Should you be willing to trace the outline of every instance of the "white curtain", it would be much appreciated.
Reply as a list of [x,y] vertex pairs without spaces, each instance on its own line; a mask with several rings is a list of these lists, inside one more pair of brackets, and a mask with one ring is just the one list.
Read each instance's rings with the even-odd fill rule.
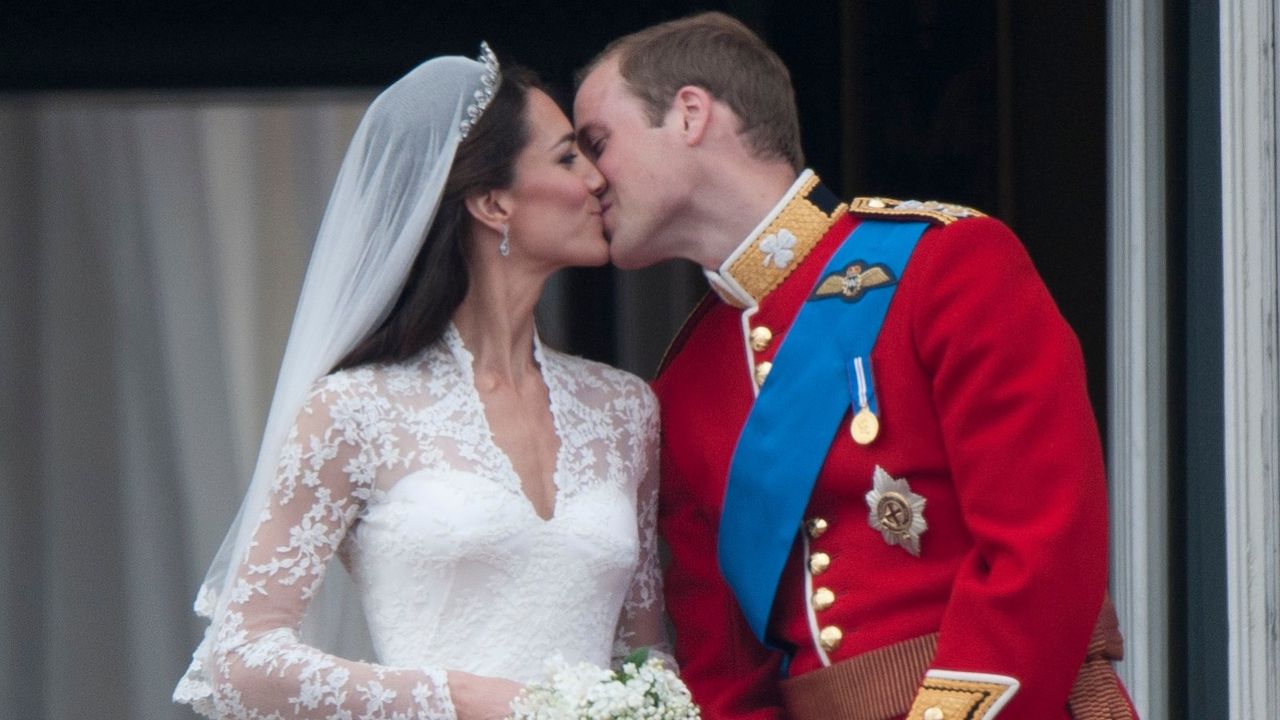
[[190,611],[192,594],[235,509],[247,478],[309,247],[345,144],[369,96],[320,96],[253,98],[32,97],[6,100],[0,107],[0,293],[0,375],[4,380],[0,467],[4,629],[0,663],[5,715],[30,718],[187,717],[167,699],[200,630]]
[[[74,718],[190,718],[168,698],[202,629],[190,609],[195,590],[233,515],[250,472],[306,259],[347,141],[373,92],[173,95],[63,94],[0,97],[0,706],[5,716],[32,720]],[[616,337],[608,338],[624,367],[648,373],[704,285],[686,265],[620,275],[615,283]],[[541,308],[544,339],[561,346],[576,309],[564,282],[552,281]]]

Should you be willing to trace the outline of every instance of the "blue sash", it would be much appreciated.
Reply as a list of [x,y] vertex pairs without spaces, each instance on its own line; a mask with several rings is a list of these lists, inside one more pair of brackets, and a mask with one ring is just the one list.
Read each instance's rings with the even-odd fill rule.
[[815,482],[843,417],[851,406],[848,390],[854,360],[861,358],[869,368],[869,358],[900,276],[928,223],[864,220],[844,241],[820,276],[819,291],[833,274],[857,275],[858,268],[880,267],[892,280],[866,290],[852,282],[844,287],[852,291],[813,297],[805,302],[787,334],[741,432],[730,467],[719,532],[718,549],[719,565],[757,639],[766,644],[765,634],[779,579],[799,529]]

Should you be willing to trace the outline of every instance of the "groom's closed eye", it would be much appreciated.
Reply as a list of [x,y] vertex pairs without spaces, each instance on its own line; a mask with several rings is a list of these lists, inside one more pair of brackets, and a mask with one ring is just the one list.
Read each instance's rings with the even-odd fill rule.
[[604,138],[597,133],[593,132],[589,129],[583,129],[578,132],[578,145],[580,150],[594,163],[603,151],[604,143]]

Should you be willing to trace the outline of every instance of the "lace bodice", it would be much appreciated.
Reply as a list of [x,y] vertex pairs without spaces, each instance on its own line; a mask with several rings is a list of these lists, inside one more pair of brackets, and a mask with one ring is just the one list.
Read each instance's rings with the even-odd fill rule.
[[[552,420],[560,441],[554,476],[557,491],[553,516],[545,520],[534,511],[508,458],[494,442],[472,374],[472,358],[451,326],[442,341],[408,363],[357,368],[328,375],[315,385],[286,442],[272,491],[210,654],[214,667],[193,666],[174,696],[213,718],[452,718],[454,713],[445,672],[452,669],[526,682],[535,678],[550,655],[607,665],[636,647],[662,643],[661,592],[656,553],[657,404],[644,382],[619,370],[542,348],[535,338],[535,355],[550,395]],[[340,553],[361,595],[378,664],[333,657],[299,641],[298,624],[334,552]]]

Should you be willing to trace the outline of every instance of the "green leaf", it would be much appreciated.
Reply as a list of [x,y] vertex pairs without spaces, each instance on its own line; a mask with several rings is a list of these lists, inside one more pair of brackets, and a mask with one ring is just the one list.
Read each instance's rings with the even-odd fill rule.
[[623,661],[623,666],[629,663],[634,665],[638,668],[647,661],[650,651],[649,647],[642,647],[629,654]]

